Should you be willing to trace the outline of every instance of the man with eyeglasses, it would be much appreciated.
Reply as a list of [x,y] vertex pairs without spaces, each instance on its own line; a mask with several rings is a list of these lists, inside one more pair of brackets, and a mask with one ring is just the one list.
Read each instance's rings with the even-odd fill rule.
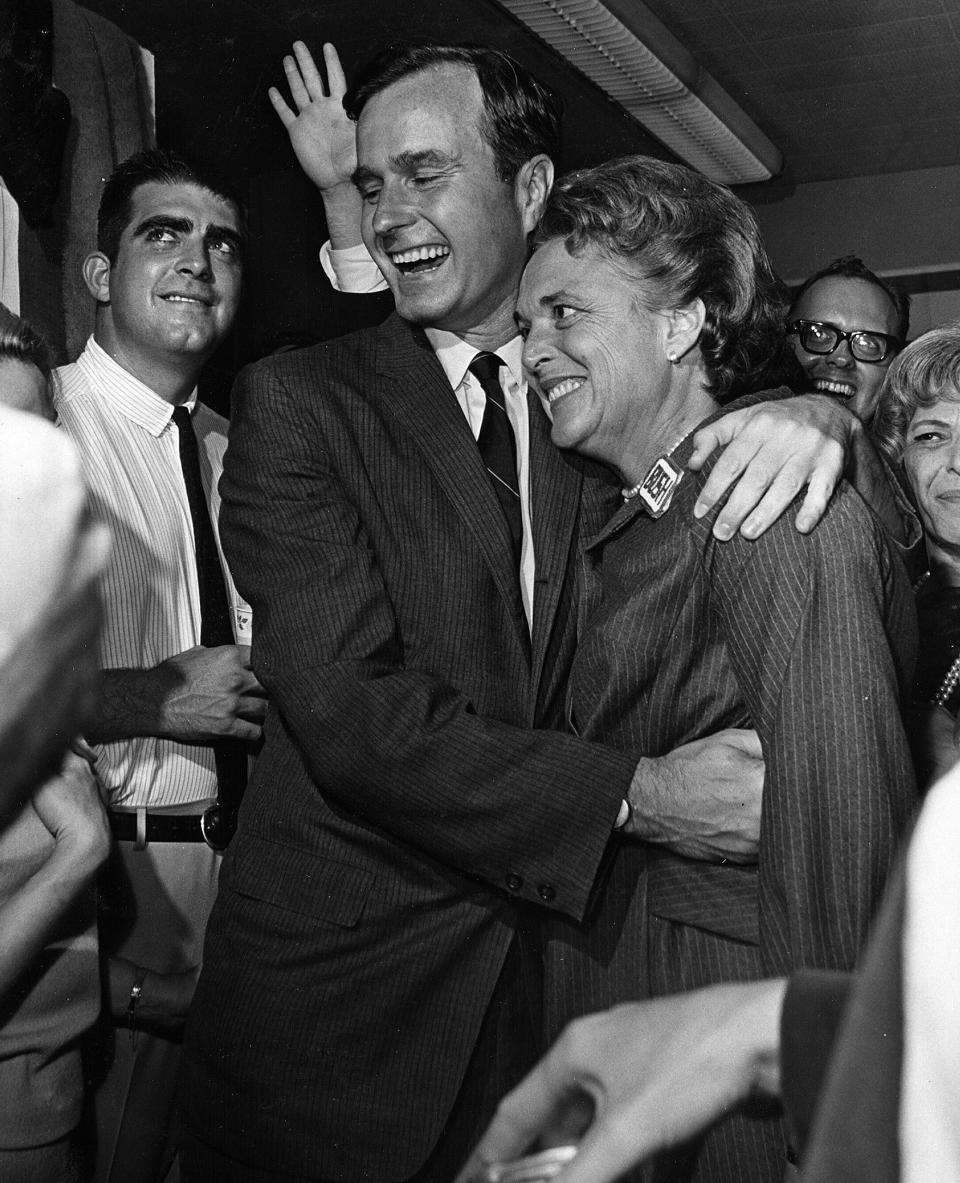
[[841,398],[865,425],[871,421],[888,365],[906,342],[909,324],[909,297],[866,267],[860,258],[852,255],[839,258],[806,280],[795,296],[788,319],[788,335],[797,358],[815,390]]

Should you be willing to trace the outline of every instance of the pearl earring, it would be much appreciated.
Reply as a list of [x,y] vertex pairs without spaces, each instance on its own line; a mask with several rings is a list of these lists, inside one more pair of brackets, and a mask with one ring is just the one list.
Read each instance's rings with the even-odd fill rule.
[[671,351],[667,353],[667,358],[668,362],[672,365],[678,364],[679,358],[676,353]]

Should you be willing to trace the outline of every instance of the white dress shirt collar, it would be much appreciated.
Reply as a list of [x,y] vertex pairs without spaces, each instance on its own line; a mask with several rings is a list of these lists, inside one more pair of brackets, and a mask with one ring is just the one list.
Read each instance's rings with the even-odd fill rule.
[[[159,436],[172,417],[173,405],[124,368],[96,342],[92,335],[77,362],[94,388],[114,406],[115,410],[154,436]],[[197,399],[197,393],[194,389],[185,405],[192,415]]]
[[458,389],[463,382],[469,366],[478,352],[495,352],[507,368],[518,387],[525,390],[521,363],[522,341],[518,335],[496,350],[482,351],[449,331],[428,327],[425,332],[454,390]]

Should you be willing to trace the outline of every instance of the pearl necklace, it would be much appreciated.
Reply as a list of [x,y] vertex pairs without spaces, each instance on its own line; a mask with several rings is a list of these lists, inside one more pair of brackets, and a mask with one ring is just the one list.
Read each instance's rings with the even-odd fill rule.
[[[931,700],[934,705],[945,707],[960,683],[960,654],[949,667],[949,668],[938,690]],[[927,571],[914,583],[913,590],[915,595],[925,584],[930,579],[931,572]]]

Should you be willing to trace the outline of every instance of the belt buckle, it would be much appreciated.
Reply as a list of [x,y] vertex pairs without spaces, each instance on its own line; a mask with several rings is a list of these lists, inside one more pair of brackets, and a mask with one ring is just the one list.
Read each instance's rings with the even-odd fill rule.
[[207,808],[200,817],[200,828],[204,842],[213,850],[219,852],[225,850],[235,831],[236,825],[235,819],[217,803]]

